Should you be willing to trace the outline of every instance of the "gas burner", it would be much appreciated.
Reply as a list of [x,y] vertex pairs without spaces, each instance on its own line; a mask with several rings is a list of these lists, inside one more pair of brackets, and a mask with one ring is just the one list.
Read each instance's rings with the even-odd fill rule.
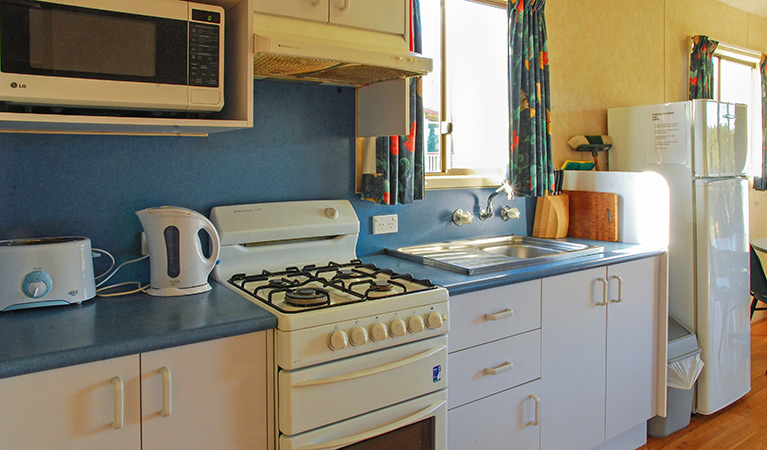
[[290,280],[283,278],[279,279],[272,279],[268,281],[267,288],[288,288],[293,287],[299,284],[299,281],[295,280]]
[[384,292],[392,290],[393,286],[390,282],[382,280],[375,280],[370,283],[371,289],[373,291]]
[[313,288],[303,287],[301,288],[287,290],[285,293],[285,300],[289,305],[303,307],[319,306],[329,304],[330,300],[330,296],[327,290],[319,288]]

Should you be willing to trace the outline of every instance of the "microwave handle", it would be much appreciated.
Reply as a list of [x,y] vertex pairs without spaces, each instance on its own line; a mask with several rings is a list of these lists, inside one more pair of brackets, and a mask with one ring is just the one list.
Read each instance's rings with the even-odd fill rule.
[[434,403],[423,409],[409,416],[378,428],[347,437],[331,441],[318,443],[311,443],[300,447],[295,450],[323,450],[332,449],[353,444],[376,436],[381,435],[432,416],[436,410],[445,405],[447,401],[443,400]]
[[427,358],[446,349],[446,346],[441,345],[392,363],[385,364],[383,365],[346,374],[323,378],[313,379],[312,378],[298,382],[292,385],[292,388],[328,384],[345,381],[365,377],[371,375],[388,371],[409,365]]

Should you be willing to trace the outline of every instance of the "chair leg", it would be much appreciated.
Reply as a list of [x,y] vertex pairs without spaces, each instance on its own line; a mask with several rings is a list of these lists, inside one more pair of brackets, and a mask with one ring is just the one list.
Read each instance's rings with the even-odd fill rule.
[[755,312],[758,301],[756,298],[752,296],[753,300],[752,299],[751,310],[751,316],[750,314],[751,319],[752,319]]

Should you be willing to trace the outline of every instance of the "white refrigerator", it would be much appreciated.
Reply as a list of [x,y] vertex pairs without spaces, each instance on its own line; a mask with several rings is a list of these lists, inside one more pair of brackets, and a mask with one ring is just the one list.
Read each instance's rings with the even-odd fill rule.
[[696,333],[704,366],[697,383],[696,412],[710,415],[739,399],[750,390],[750,301],[747,161],[749,153],[747,109],[745,105],[722,103],[709,100],[694,100],[683,102],[613,109],[608,110],[608,132],[614,143],[608,154],[610,171],[654,171],[665,177],[670,189],[669,278],[669,315]]

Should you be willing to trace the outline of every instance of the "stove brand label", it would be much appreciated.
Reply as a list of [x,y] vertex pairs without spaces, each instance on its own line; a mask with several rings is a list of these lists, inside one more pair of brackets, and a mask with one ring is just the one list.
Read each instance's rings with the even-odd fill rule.
[[441,365],[437,365],[433,367],[432,373],[433,383],[437,383],[441,381],[441,377],[442,369]]

